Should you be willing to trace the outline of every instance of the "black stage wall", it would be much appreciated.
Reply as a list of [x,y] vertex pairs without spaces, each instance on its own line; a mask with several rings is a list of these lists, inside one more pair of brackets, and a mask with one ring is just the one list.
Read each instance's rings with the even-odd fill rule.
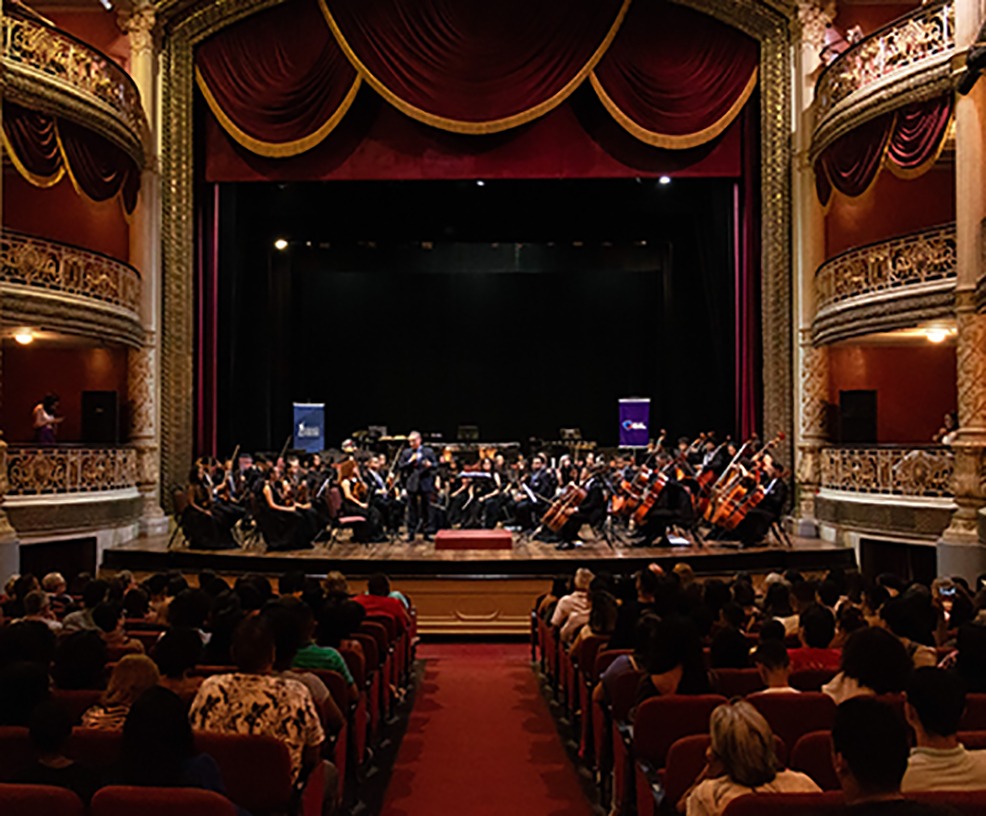
[[[617,441],[616,401],[621,396],[651,396],[653,424],[689,436],[706,429],[733,430],[733,182],[715,180],[675,180],[671,184],[634,179],[462,182],[340,182],[289,184],[225,183],[220,192],[218,399],[218,448],[277,449],[291,428],[291,401],[325,401],[329,444],[368,424],[386,424],[393,434],[417,428],[454,437],[458,424],[478,424],[483,440],[555,439],[560,427],[581,427],[584,437],[609,446]],[[274,250],[273,241],[282,235],[291,242],[285,251]]]

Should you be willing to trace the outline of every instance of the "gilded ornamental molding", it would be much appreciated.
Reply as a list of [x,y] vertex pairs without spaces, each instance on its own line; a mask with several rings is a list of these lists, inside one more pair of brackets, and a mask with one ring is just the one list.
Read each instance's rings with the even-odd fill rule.
[[810,153],[811,162],[837,139],[865,122],[910,103],[931,99],[949,91],[953,84],[951,62],[955,49],[955,23],[954,0],[939,0],[922,6],[881,28],[854,44],[823,70],[815,85],[815,123]]
[[956,231],[953,223],[934,227],[846,251],[826,261],[817,271],[815,277],[815,293],[818,310],[812,325],[812,338],[817,345],[877,331],[885,331],[914,325],[924,320],[953,315],[956,275]]
[[139,314],[141,282],[138,272],[131,266],[105,255],[78,247],[5,229],[0,235],[0,317],[6,324],[35,326],[95,337],[138,347],[143,341],[144,333]]
[[952,478],[954,466],[954,455],[949,447],[910,447],[883,446],[879,447],[828,447],[821,450],[821,486],[826,489],[858,494],[931,498],[946,498],[952,496]]
[[71,119],[101,134],[123,149],[142,167],[145,160],[145,148],[150,138],[138,90],[129,75],[108,56],[61,30],[8,9],[2,16],[2,37],[3,97],[26,107]]
[[25,447],[11,444],[7,451],[7,472],[8,484],[7,497],[94,493],[137,487],[137,451],[128,447]]

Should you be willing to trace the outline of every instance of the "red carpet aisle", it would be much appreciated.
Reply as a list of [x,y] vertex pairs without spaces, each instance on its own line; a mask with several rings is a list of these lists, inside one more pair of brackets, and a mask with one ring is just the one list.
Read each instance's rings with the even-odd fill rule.
[[426,670],[394,768],[382,813],[386,816],[433,816],[437,814],[461,816],[589,816],[592,811],[580,788],[576,773],[565,753],[531,667],[529,646],[522,644],[442,644],[420,646],[418,655],[426,660]]

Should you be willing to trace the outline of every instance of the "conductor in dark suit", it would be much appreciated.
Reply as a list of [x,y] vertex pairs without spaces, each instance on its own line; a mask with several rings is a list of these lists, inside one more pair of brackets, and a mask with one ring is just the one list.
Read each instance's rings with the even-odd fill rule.
[[435,489],[435,479],[438,463],[438,459],[431,448],[422,444],[421,434],[413,430],[408,437],[409,447],[402,451],[398,464],[407,496],[408,518],[408,541],[413,541],[419,531],[424,533],[425,540],[429,540],[433,530],[431,515],[431,499]]

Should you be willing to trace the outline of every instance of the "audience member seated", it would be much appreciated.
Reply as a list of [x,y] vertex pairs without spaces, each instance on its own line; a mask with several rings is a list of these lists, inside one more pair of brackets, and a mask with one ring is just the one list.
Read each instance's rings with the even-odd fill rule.
[[790,677],[792,669],[789,656],[789,652],[781,641],[775,640],[768,640],[763,642],[758,646],[753,655],[753,661],[764,684],[765,688],[757,693],[798,693],[798,689],[793,688],[790,684]]
[[912,668],[912,662],[901,642],[889,632],[876,626],[857,630],[849,639],[843,649],[839,673],[828,683],[822,687],[822,691],[832,697],[837,705],[853,697],[901,692],[908,682]]
[[48,672],[54,656],[57,641],[54,633],[44,622],[23,619],[18,622],[12,623],[0,629],[0,667],[20,660],[39,664]]
[[319,669],[334,671],[343,676],[350,690],[350,696],[353,701],[358,699],[359,693],[350,670],[341,654],[335,647],[318,645],[313,639],[316,627],[313,613],[308,605],[297,599],[289,597],[273,603],[279,604],[291,616],[293,624],[297,629],[298,641],[295,645],[293,659],[284,668]]
[[3,611],[5,616],[9,621],[21,618],[26,614],[24,604],[25,599],[30,593],[40,590],[40,585],[36,577],[30,573],[15,577],[9,591],[7,600],[3,604]]
[[639,706],[645,700],[657,696],[680,694],[706,694],[710,692],[709,678],[705,666],[700,637],[694,624],[686,618],[674,616],[661,619],[656,631],[653,646],[645,661],[646,676],[642,679],[636,693],[635,705]]
[[23,616],[18,620],[23,621],[36,621],[41,622],[57,634],[63,627],[62,623],[58,621],[51,608],[48,594],[41,590],[33,590],[26,595],[23,601]]
[[633,650],[633,654],[617,656],[602,674],[601,681],[594,691],[593,698],[597,700],[610,699],[612,689],[620,676],[644,670],[647,660],[647,655],[656,648],[655,644],[660,630],[661,619],[653,613],[644,613],[638,621],[636,626]]
[[766,592],[764,603],[764,614],[766,618],[775,619],[784,625],[786,635],[794,635],[798,632],[799,620],[798,615],[794,612],[791,601],[791,593],[789,584],[781,578],[770,583]]
[[317,616],[316,641],[318,645],[338,649],[344,648],[363,654],[362,646],[358,640],[353,639],[353,635],[357,632],[367,613],[364,607],[347,597],[336,595],[329,595],[322,604]]
[[81,629],[58,638],[51,670],[53,680],[57,688],[64,690],[99,689],[103,688],[106,682],[105,669],[107,662],[107,652],[105,643],[98,632],[87,629]]
[[200,663],[203,650],[201,635],[197,631],[190,629],[179,629],[171,628],[155,644],[152,655],[161,675],[159,684],[180,696],[193,695],[201,685],[203,678],[190,676],[192,670]]
[[95,792],[101,787],[102,781],[96,773],[66,756],[66,747],[72,732],[72,719],[65,707],[52,699],[37,706],[32,715],[29,726],[30,741],[37,754],[36,760],[12,779],[14,783],[55,786],[72,790],[86,806]]
[[111,660],[117,660],[124,656],[132,654],[144,654],[144,649],[141,642],[127,637],[124,627],[125,619],[122,605],[116,602],[105,602],[98,605],[92,612],[92,619],[96,624],[107,649],[107,653]]
[[837,707],[832,730],[833,764],[848,806],[848,813],[854,816],[952,816],[952,810],[905,799],[901,791],[901,783],[908,765],[908,745],[907,728],[899,714],[889,705],[873,698],[860,697],[848,700]]
[[117,730],[123,727],[124,722],[135,700],[146,691],[158,684],[160,677],[157,667],[152,660],[144,655],[127,655],[118,662],[112,672],[106,689],[99,703],[91,707],[82,716],[82,727],[106,730]]
[[400,601],[390,596],[391,590],[389,579],[385,575],[378,573],[370,576],[367,583],[367,593],[353,597],[355,601],[364,607],[368,615],[384,615],[393,619],[399,634],[407,631],[410,621],[408,612]]
[[694,784],[678,803],[678,810],[690,816],[719,816],[733,799],[748,793],[811,793],[820,791],[816,783],[803,773],[783,769],[775,754],[775,739],[769,725],[760,713],[749,703],[740,700],[718,706],[710,717],[710,745],[706,753],[707,763]]
[[829,609],[819,604],[813,604],[806,607],[799,616],[799,636],[802,646],[789,651],[792,672],[814,669],[838,671],[841,663],[841,650],[829,648],[835,636],[835,617]]
[[[919,598],[913,595],[905,595],[888,600],[880,609],[880,624],[897,637],[903,645],[915,668],[937,665],[938,660],[936,650],[931,646],[924,644],[915,639],[921,635],[921,604]],[[930,640],[930,634],[926,634],[926,638]]]
[[93,610],[106,599],[109,589],[109,584],[105,581],[97,579],[89,582],[82,591],[82,608],[67,615],[63,622],[64,629],[66,633],[78,630],[98,630],[97,626],[93,619]]
[[745,615],[741,606],[733,602],[729,602],[723,605],[719,613],[720,619],[720,628],[712,638],[710,645],[710,664],[713,669],[722,668],[748,668],[750,664],[750,654],[751,644],[749,639],[742,630]]
[[173,598],[169,606],[167,614],[168,624],[171,628],[187,629],[197,631],[204,645],[208,638],[205,628],[213,603],[209,595],[201,589],[185,589]]
[[849,603],[844,603],[839,607],[836,617],[836,634],[831,646],[841,650],[852,633],[868,625],[861,609]]
[[[243,621],[236,630],[231,651],[237,667],[237,672],[207,677],[191,706],[189,719],[193,729],[222,733],[263,735],[275,737],[286,745],[290,754],[295,780],[303,779],[321,763],[320,755],[325,733],[308,689],[302,682],[274,673],[275,651],[274,635],[269,623],[263,617],[251,617]],[[325,762],[325,791],[330,792],[337,790],[337,778],[333,767]],[[326,795],[324,813],[331,812],[334,795]]]
[[947,790],[986,790],[986,751],[967,751],[959,742],[957,734],[966,703],[966,697],[961,679],[941,669],[925,666],[915,671],[906,690],[905,716],[915,735],[915,746],[911,750],[907,768],[901,785],[902,791]]
[[63,575],[58,572],[52,572],[45,575],[42,581],[42,589],[48,594],[50,606],[57,619],[61,619],[74,610],[74,601],[68,593],[68,585]]
[[44,666],[33,662],[19,661],[10,663],[0,670],[0,726],[27,726],[36,708],[50,697],[48,674]]
[[137,587],[127,591],[123,599],[124,614],[127,620],[153,622],[154,618],[156,617],[150,608],[150,600],[149,595],[143,588]]
[[986,622],[971,622],[959,627],[956,641],[957,655],[954,664],[954,670],[964,682],[968,693],[986,693]]
[[576,571],[573,581],[573,589],[571,593],[559,599],[550,620],[550,625],[561,630],[573,615],[584,616],[583,623],[588,620],[588,615],[590,604],[588,591],[594,576],[591,571],[585,568],[580,568]]
[[553,613],[558,601],[568,593],[569,578],[565,577],[557,577],[553,579],[551,590],[541,598],[536,610],[537,616],[542,620],[548,621]]
[[615,629],[618,610],[617,602],[614,596],[607,591],[593,592],[590,601],[590,612],[588,622],[579,629],[572,642],[569,650],[573,660],[578,661],[582,642],[589,636],[609,637]]

